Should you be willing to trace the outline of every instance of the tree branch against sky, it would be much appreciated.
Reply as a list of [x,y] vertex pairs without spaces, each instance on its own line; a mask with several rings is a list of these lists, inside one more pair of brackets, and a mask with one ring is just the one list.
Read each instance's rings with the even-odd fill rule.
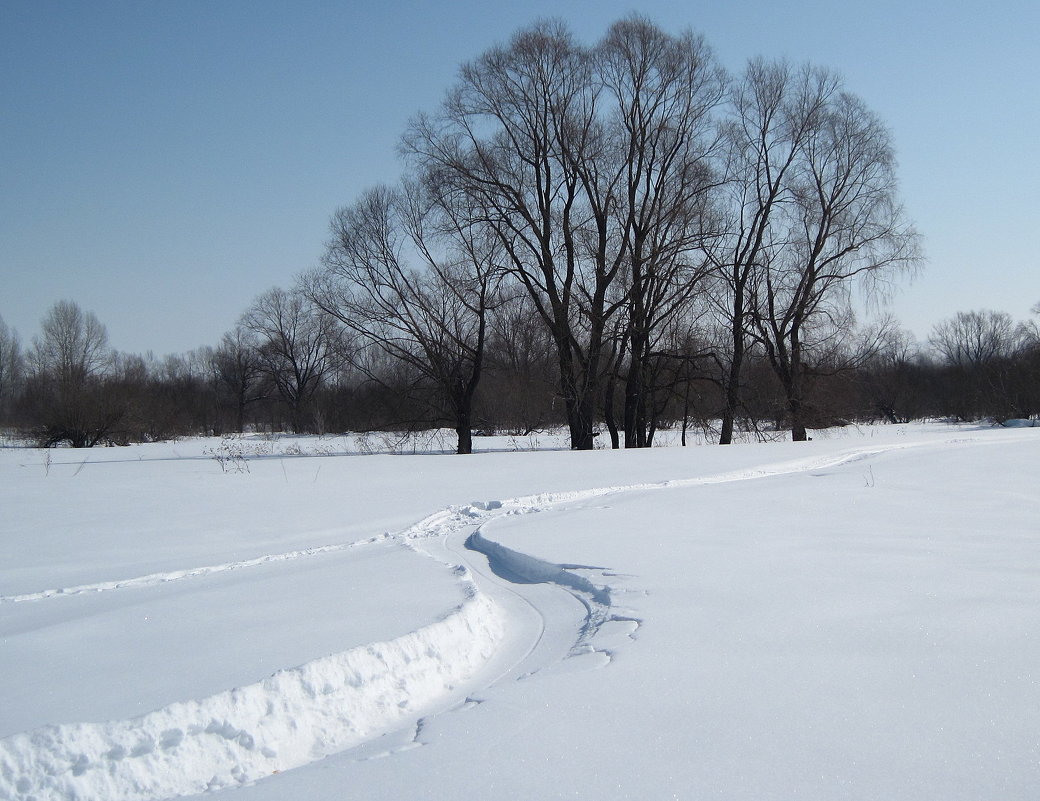
[[458,454],[472,453],[473,401],[482,373],[489,314],[497,303],[500,247],[490,235],[455,207],[458,197],[430,192],[415,182],[396,189],[380,187],[367,192],[357,204],[337,211],[322,268],[306,277],[307,293],[313,302],[355,334],[362,347],[378,349],[434,386],[434,417],[449,422],[456,431]]
[[[0,12],[1,175],[0,272],[5,288],[0,315],[29,342],[45,310],[58,298],[72,297],[104,319],[116,349],[166,354],[218,342],[257,293],[317,264],[330,211],[357,198],[370,185],[395,182],[402,169],[394,145],[416,109],[434,109],[465,63],[540,18],[561,18],[580,42],[595,42],[633,6],[614,0],[578,7],[542,0],[521,4],[491,4],[462,0],[449,6],[332,5],[311,0],[244,13],[240,3],[140,5],[130,13],[119,2],[59,5],[12,0]],[[831,7],[825,15],[810,1],[697,6],[647,0],[638,9],[670,36],[692,27],[711,43],[721,64],[736,75],[750,57],[827,64],[888,123],[898,144],[904,202],[926,241],[933,268],[900,289],[892,311],[923,340],[934,324],[962,309],[1001,308],[1021,320],[1040,293],[1040,271],[1035,250],[1018,234],[1032,225],[1040,176],[1033,133],[1040,128],[1040,86],[1008,78],[1037,72],[1040,7],[1027,0],[962,5],[955,13],[938,0]]]
[[793,120],[800,133],[786,189],[789,198],[768,228],[769,244],[751,272],[751,334],[765,351],[786,393],[794,440],[806,440],[806,379],[814,348],[847,330],[852,316],[852,291],[914,268],[919,259],[917,233],[904,219],[896,195],[895,165],[888,131],[858,98],[842,90],[841,83],[824,69],[805,67],[786,101],[796,110]]
[[[884,92],[868,104],[825,58],[786,61],[762,55],[733,70],[734,57],[708,47],[709,36],[630,13],[589,38],[588,27],[558,17],[524,24],[508,41],[487,39],[479,56],[464,55],[446,94],[398,126],[404,178],[365,191],[354,181],[340,181],[333,235],[323,259],[280,260],[279,276],[307,275],[306,281],[257,296],[238,323],[246,339],[157,359],[152,353],[113,353],[102,383],[123,386],[137,404],[161,406],[164,382],[196,397],[190,417],[213,431],[247,427],[247,405],[256,404],[269,427],[318,428],[355,401],[370,409],[401,407],[373,426],[407,418],[416,426],[451,422],[459,436],[459,453],[470,452],[475,417],[496,405],[479,394],[490,331],[500,350],[489,359],[500,371],[514,359],[501,334],[514,330],[528,342],[546,342],[557,373],[553,395],[515,406],[512,416],[566,422],[572,448],[592,449],[604,423],[614,446],[645,447],[682,399],[682,419],[720,420],[719,442],[731,442],[738,419],[771,421],[805,440],[809,424],[831,421],[852,392],[820,380],[861,364],[890,327],[910,327],[866,302],[918,273],[922,241],[898,194],[894,139]],[[153,239],[156,260],[169,252],[167,236],[186,243],[201,237],[199,220],[184,226],[171,216]],[[140,209],[176,196],[177,183],[170,177],[140,189]],[[284,211],[268,230],[277,230],[302,208],[297,197],[271,186],[255,194],[276,193]],[[87,298],[132,291],[99,276]],[[198,302],[226,297],[216,268]],[[253,244],[244,231],[226,241],[244,256]],[[1029,339],[1014,314],[1001,313],[1019,341]],[[86,236],[67,252],[72,262],[92,248]],[[233,153],[260,165],[244,138]],[[68,208],[105,208],[70,196]],[[537,368],[543,389],[545,359],[525,359]],[[529,317],[519,329],[510,318],[521,308]],[[350,135],[330,122],[322,135]],[[174,32],[183,12],[175,8],[168,19]],[[510,385],[501,372],[490,386]],[[185,375],[167,366],[194,365]],[[250,283],[264,274],[259,260]],[[168,293],[155,283],[152,297]]]

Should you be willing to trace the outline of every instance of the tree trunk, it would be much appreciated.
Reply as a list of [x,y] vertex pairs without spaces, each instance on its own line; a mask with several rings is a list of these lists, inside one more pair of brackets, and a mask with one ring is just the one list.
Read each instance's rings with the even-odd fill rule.
[[457,446],[456,453],[460,455],[472,454],[472,431],[468,415],[465,420],[461,419],[457,421],[455,429],[457,436]]
[[617,377],[615,372],[612,372],[607,382],[604,398],[604,420],[609,432],[611,443],[611,448],[616,450],[620,448],[619,432],[614,415],[614,395],[616,391],[616,385]]
[[594,415],[590,398],[584,398],[575,404],[575,410],[571,427],[571,446],[573,450],[593,450],[595,445]]
[[805,389],[803,377],[804,372],[800,357],[801,346],[798,337],[794,334],[789,357],[788,374],[788,380],[784,382],[791,419],[792,442],[802,442],[808,440],[805,424]]
[[738,394],[738,389],[732,374],[726,384],[725,406],[723,412],[722,425],[719,442],[720,445],[727,445],[732,443],[734,429],[735,415],[736,407],[739,401]]
[[789,408],[791,415],[791,425],[792,441],[797,442],[803,442],[808,440],[807,432],[804,423],[803,411],[803,406],[800,400],[793,398],[789,400]]
[[658,414],[657,416],[656,408],[648,421],[647,420],[645,431],[645,436],[642,447],[651,448],[653,444],[654,437],[656,433],[658,421]]
[[624,420],[625,426],[625,448],[644,448],[652,446],[652,430],[655,421],[650,420],[647,411],[648,396],[653,390],[654,381],[648,377],[647,362],[648,338],[645,334],[633,338],[629,370],[626,380]]
[[561,388],[564,396],[572,450],[594,450],[594,436],[595,414],[600,382],[595,379],[600,366],[599,357],[599,348],[602,344],[602,331],[596,331],[595,326],[590,338],[590,347],[579,366],[570,347],[569,338],[556,337],[561,376]]
[[629,360],[629,366],[625,383],[625,400],[623,416],[625,440],[625,448],[631,448],[642,447],[640,434],[639,407],[642,390],[641,384],[642,348],[638,340],[634,335]]
[[687,381],[684,395],[683,416],[681,435],[681,447],[687,447],[687,434],[690,404],[689,397],[689,381]]
[[[739,313],[735,307],[732,334],[733,351],[727,378],[725,384],[725,400],[719,444],[727,445],[732,443],[736,410],[740,402],[740,375],[745,353],[745,349],[743,329],[743,319],[739,318]],[[743,304],[742,298],[738,297],[734,306]]]

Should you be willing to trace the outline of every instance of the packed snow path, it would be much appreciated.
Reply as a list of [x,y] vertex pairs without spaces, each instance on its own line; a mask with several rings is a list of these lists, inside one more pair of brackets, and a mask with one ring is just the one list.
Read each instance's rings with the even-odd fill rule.
[[[174,704],[141,717],[105,723],[50,726],[0,740],[0,797],[19,799],[70,798],[165,798],[249,783],[356,745],[404,725],[415,741],[424,716],[441,709],[467,705],[483,686],[544,671],[568,657],[591,667],[607,664],[617,646],[637,635],[640,622],[616,604],[606,568],[550,563],[495,542],[493,535],[497,522],[574,503],[635,492],[716,484],[824,470],[911,445],[894,445],[861,449],[702,478],[530,496],[507,501],[492,501],[443,510],[392,537],[452,567],[467,590],[467,600],[441,621],[388,643],[376,643],[277,673],[265,681],[199,700]],[[49,603],[78,592],[121,591],[220,571],[313,557],[353,546],[347,545],[288,552],[248,561],[3,597],[5,603]],[[469,553],[479,550],[486,562]]]
[[[281,671],[263,681],[197,700],[175,703],[139,717],[116,721],[50,725],[0,740],[0,797],[28,801],[75,798],[138,799],[170,798],[247,784],[356,746],[408,723],[413,729],[423,714],[466,702],[467,692],[513,671],[526,676],[565,657],[593,651],[591,640],[608,618],[609,593],[566,569],[494,545],[476,532],[480,524],[499,515],[534,512],[544,507],[522,504],[475,504],[439,512],[393,537],[446,564],[466,587],[467,600],[438,622],[391,641],[370,644]],[[0,603],[16,604],[50,602],[83,594],[131,590],[220,573],[336,553],[361,544],[384,541],[384,536],[360,543],[311,549],[238,562],[0,598]],[[483,581],[496,589],[481,593],[467,568],[453,560],[466,561],[466,548],[490,554]],[[541,601],[531,603],[531,593],[506,589],[504,601],[493,600],[511,582],[553,584],[570,589],[571,595],[541,592]],[[513,624],[511,644],[501,649],[507,621]],[[513,611],[507,620],[502,604]]]

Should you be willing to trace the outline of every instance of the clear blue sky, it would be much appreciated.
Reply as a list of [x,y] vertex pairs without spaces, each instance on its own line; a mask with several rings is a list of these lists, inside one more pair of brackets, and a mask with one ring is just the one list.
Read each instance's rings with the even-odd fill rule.
[[612,21],[637,9],[670,32],[689,27],[705,35],[727,67],[736,72],[752,55],[808,60],[836,69],[889,125],[898,148],[903,202],[922,233],[929,261],[920,278],[897,296],[891,310],[922,338],[936,321],[962,310],[994,307],[1023,320],[1040,297],[1040,257],[1035,239],[1040,201],[1040,6],[1035,0],[828,2],[764,0],[626,2],[562,0],[501,4],[479,0],[444,2],[184,2],[5,0],[0,4],[0,314],[28,344],[49,304],[65,297],[98,314],[119,350],[165,354],[217,342],[255,295],[318,263],[331,213],[371,184],[394,181],[400,173],[395,144],[412,114],[436,106],[463,63],[541,16],[562,17],[583,41],[596,41]]

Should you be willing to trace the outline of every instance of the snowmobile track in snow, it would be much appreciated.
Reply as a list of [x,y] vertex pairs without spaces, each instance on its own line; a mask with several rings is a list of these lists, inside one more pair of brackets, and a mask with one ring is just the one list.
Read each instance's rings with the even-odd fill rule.
[[[830,468],[892,451],[925,445],[912,443],[854,449],[830,456],[796,460],[730,473],[653,483],[531,495],[503,501],[493,500],[440,510],[399,533],[355,542],[261,556],[253,559],[0,598],[0,603],[38,602],[81,593],[127,590],[277,562],[318,556],[369,543],[396,540],[455,569],[468,594],[466,601],[436,622],[389,642],[365,645],[278,672],[260,682],[203,698],[175,703],[139,717],[106,722],[51,725],[0,739],[0,797],[20,801],[82,797],[120,801],[169,798],[248,783],[356,746],[408,725],[418,735],[429,712],[466,704],[477,689],[471,682],[480,675],[492,683],[511,673],[521,660],[490,677],[485,671],[511,633],[495,595],[504,585],[541,584],[559,587],[584,606],[584,618],[572,633],[568,656],[596,653],[608,664],[613,652],[595,642],[600,631],[634,640],[641,622],[616,610],[609,585],[599,586],[577,570],[607,578],[619,575],[603,568],[551,563],[500,545],[486,535],[487,524],[504,517],[535,513],[607,495],[761,479]],[[469,563],[465,552],[482,554],[501,583],[498,591],[473,577],[477,564],[450,564],[452,556]],[[513,651],[525,659],[535,648],[534,644]],[[441,557],[425,544],[443,543]],[[465,549],[448,547],[465,535]]]

